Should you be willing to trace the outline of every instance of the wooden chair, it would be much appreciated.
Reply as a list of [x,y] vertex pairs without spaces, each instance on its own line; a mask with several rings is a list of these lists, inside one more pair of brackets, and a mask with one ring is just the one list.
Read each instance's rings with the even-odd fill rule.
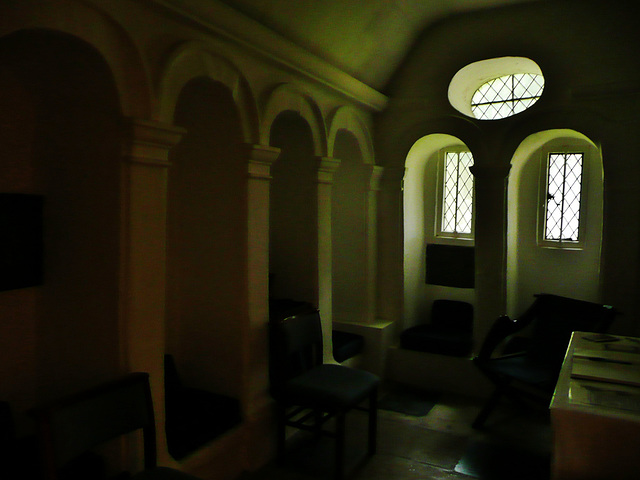
[[[368,454],[374,454],[376,450],[378,377],[370,373],[335,364],[323,364],[323,346],[321,325],[319,313],[315,310],[270,322],[270,369],[271,391],[277,406],[277,453],[279,462],[284,463],[285,453],[286,427],[288,426],[335,438],[335,479],[343,479],[344,471],[345,416],[348,411],[358,408],[368,410]],[[335,418],[335,428],[332,432],[321,427],[331,418]],[[368,408],[359,407],[368,399]]]
[[137,430],[142,430],[144,446],[144,470],[131,477],[136,480],[195,480],[193,476],[170,468],[157,466],[156,433],[152,400],[148,373],[131,373],[121,378],[86,390],[32,410],[36,423],[44,480],[59,480],[61,468],[96,447],[108,441]]
[[[618,312],[610,306],[549,294],[537,294],[533,303],[520,318],[512,319],[505,315],[497,319],[488,333],[478,355],[472,360],[482,373],[495,385],[494,391],[472,424],[474,428],[481,428],[502,397],[507,396],[521,403],[543,403],[547,407],[553,393],[572,331],[606,332]],[[513,337],[529,326],[531,330],[529,337]],[[512,339],[501,352],[497,353],[507,339]]]

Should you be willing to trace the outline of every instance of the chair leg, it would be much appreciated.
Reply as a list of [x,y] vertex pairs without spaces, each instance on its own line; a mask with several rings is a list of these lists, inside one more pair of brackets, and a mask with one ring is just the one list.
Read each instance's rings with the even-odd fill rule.
[[345,426],[345,411],[341,411],[336,415],[335,448],[336,448],[335,455],[335,474],[334,476],[335,480],[342,480],[344,476],[345,439],[345,435],[346,431]]
[[278,403],[276,407],[277,435],[277,442],[276,461],[279,465],[283,465],[285,460],[286,440],[286,409],[283,404]]
[[323,419],[324,413],[320,410],[315,410],[314,413],[314,434],[316,438],[317,439],[321,437],[322,435],[322,429]]
[[503,393],[503,387],[499,385],[495,389],[491,396],[485,404],[473,422],[471,426],[475,429],[479,429],[483,428],[484,424],[488,418],[490,414],[497,405]]
[[377,389],[374,389],[370,396],[369,401],[369,414],[368,437],[368,451],[369,455],[374,455],[377,450]]

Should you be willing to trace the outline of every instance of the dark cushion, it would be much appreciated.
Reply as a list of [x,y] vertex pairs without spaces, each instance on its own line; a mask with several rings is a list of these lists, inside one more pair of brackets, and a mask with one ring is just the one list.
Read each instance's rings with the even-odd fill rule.
[[333,330],[332,332],[333,352],[334,359],[338,362],[342,362],[357,355],[362,352],[364,345],[364,336],[352,333]]
[[168,449],[172,456],[177,459],[181,459],[229,430],[241,422],[240,404],[238,400],[224,395],[193,388],[183,387],[175,391],[167,391],[166,400],[166,433]]
[[436,325],[419,325],[410,328],[402,332],[401,337],[401,347],[405,349],[454,356],[466,356],[471,353],[472,345],[472,335],[471,331],[452,331],[448,329],[443,329]]
[[312,407],[334,409],[355,405],[364,400],[379,383],[379,378],[374,374],[364,371],[333,364],[322,364],[290,380],[284,385],[283,397],[293,405],[300,404]]
[[143,471],[131,477],[131,480],[198,480],[196,477],[180,471],[165,467],[158,467]]
[[239,400],[224,395],[196,388],[185,387],[180,380],[172,355],[165,354],[165,408],[166,416],[165,429],[169,453],[176,459],[181,459],[232,428],[241,422],[241,412]]

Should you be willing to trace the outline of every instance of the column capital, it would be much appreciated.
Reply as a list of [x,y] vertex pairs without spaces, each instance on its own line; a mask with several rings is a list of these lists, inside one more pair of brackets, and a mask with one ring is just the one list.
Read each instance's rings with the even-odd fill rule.
[[142,119],[130,117],[126,119],[124,127],[125,137],[125,142],[123,145],[123,154],[130,163],[136,163],[166,167],[171,166],[168,157],[170,149],[180,141],[186,132],[184,128],[168,124]]
[[317,157],[318,165],[318,183],[332,184],[333,180],[333,176],[341,164],[341,160],[329,157]]
[[498,180],[503,180],[507,178],[509,174],[511,168],[511,164],[505,165],[480,165],[476,164],[472,166],[471,165],[470,170],[474,177],[478,179],[487,180],[493,179]]
[[248,173],[250,178],[259,178],[268,180],[272,179],[270,171],[272,165],[278,158],[281,152],[281,149],[269,146],[256,144],[243,143],[238,146],[239,154],[248,161]]

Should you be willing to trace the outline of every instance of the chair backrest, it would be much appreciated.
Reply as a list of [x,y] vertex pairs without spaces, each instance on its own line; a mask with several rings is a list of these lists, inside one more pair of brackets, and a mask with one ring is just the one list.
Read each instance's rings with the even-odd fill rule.
[[473,305],[467,302],[454,300],[442,299],[438,299],[433,302],[431,310],[431,323],[453,331],[465,331],[472,332],[473,328]]
[[55,479],[59,468],[83,453],[107,441],[137,430],[142,429],[144,437],[144,446],[145,468],[152,468],[156,466],[155,424],[148,373],[131,373],[119,379],[100,385],[32,410],[32,414],[36,420],[44,470],[46,479]]
[[318,365],[323,363],[323,344],[321,322],[319,312],[315,310],[311,312],[299,314],[270,322],[270,378],[272,387],[277,389],[282,383]]
[[479,352],[475,360],[478,361],[488,361],[498,346],[508,337],[519,331],[521,326],[517,320],[512,319],[506,315],[502,315],[493,323],[482,344]]
[[531,325],[531,334],[524,353],[529,360],[537,364],[559,369],[562,363],[572,332],[577,331],[603,332],[608,329],[617,313],[615,309],[609,306],[550,294],[537,294],[533,303],[523,314],[516,319],[512,319],[505,315],[498,318],[490,329],[478,355],[477,359],[481,361],[487,361],[502,342],[508,337],[522,331]]
[[528,357],[537,362],[560,366],[563,359],[573,331],[604,332],[608,330],[616,314],[615,309],[606,305],[549,294],[537,294],[533,307],[526,312],[532,317],[533,325],[530,344],[528,350]]

